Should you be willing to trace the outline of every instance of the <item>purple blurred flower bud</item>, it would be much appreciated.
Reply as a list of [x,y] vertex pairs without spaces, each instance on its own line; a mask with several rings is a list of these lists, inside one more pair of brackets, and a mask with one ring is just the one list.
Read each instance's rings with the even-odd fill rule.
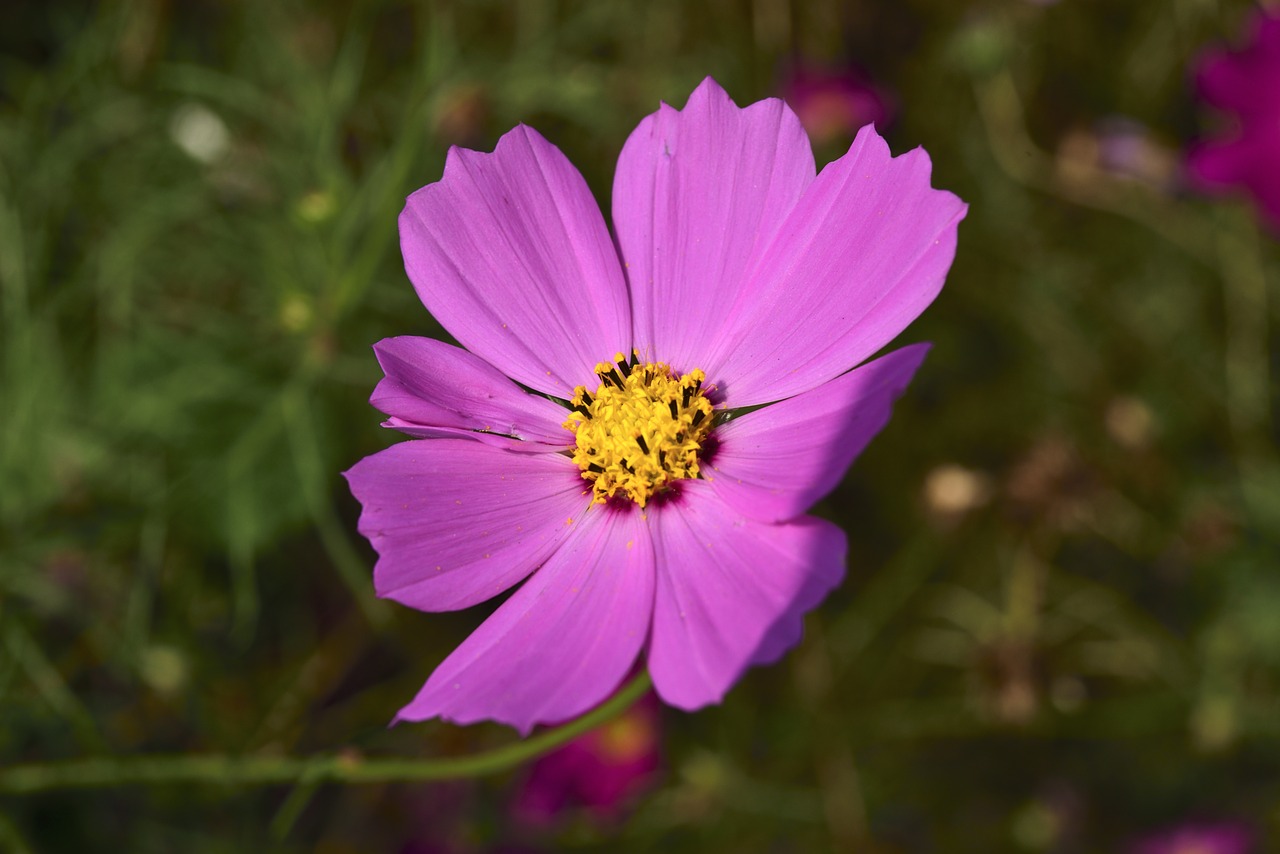
[[514,817],[527,824],[548,825],[570,808],[581,807],[595,817],[606,820],[617,816],[629,801],[642,791],[653,779],[661,762],[658,704],[651,694],[622,715],[538,760],[517,794],[513,807]]
[[851,139],[860,128],[868,124],[874,124],[881,129],[890,122],[892,112],[888,96],[858,72],[851,69],[834,71],[798,66],[793,68],[781,87],[781,95],[796,113],[813,142],[820,145]]

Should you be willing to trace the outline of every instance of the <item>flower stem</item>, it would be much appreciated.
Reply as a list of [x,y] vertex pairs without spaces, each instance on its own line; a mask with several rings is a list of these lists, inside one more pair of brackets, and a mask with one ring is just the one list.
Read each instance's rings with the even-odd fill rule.
[[0,767],[0,792],[17,794],[66,789],[190,783],[241,786],[292,783],[305,779],[307,783],[333,782],[359,784],[468,778],[494,774],[533,759],[602,724],[626,710],[652,686],[647,672],[641,672],[605,703],[573,721],[530,738],[497,749],[468,756],[437,759],[391,758],[366,758],[345,754],[326,754],[309,757],[198,755],[170,755],[92,758]]

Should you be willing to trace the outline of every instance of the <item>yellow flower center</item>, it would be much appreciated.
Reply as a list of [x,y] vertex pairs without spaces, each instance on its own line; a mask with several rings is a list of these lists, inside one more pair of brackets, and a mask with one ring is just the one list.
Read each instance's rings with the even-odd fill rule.
[[601,381],[593,397],[584,386],[577,386],[571,404],[573,411],[563,426],[575,434],[575,447],[572,459],[581,469],[583,478],[593,483],[594,503],[602,503],[621,492],[642,507],[656,494],[666,491],[674,481],[699,476],[699,451],[712,426],[713,407],[701,388],[706,375],[699,368],[678,377],[666,363],[633,363],[617,352],[614,365],[604,361],[594,368]]

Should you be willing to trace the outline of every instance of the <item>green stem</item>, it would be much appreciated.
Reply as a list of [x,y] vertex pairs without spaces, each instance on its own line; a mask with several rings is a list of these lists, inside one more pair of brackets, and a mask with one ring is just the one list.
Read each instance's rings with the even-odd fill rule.
[[307,757],[184,755],[82,759],[11,766],[0,770],[0,792],[20,794],[62,789],[186,783],[240,786],[292,783],[305,779],[309,783],[333,782],[357,784],[473,778],[496,773],[535,758],[604,723],[626,710],[652,686],[647,672],[641,673],[601,706],[567,724],[505,747],[469,756],[440,759],[383,758],[369,759],[346,755],[323,755]]

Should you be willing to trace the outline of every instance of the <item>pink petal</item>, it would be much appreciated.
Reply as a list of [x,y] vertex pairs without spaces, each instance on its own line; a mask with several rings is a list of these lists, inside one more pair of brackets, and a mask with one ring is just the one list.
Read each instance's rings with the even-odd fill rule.
[[925,343],[903,348],[862,366],[811,391],[736,418],[716,429],[718,444],[707,478],[717,495],[737,511],[762,521],[780,521],[800,515],[838,483],[852,461],[888,421],[894,400],[902,394],[929,349]]
[[576,384],[594,382],[593,366],[631,348],[630,309],[618,259],[601,213],[581,176],[560,151],[531,129],[521,125],[503,136],[492,154],[451,148],[442,179],[411,194],[400,217],[401,244],[407,272],[425,306],[463,346],[522,384],[565,399]]
[[1255,32],[1255,50],[1260,54],[1267,56],[1270,60],[1272,69],[1280,68],[1280,14],[1274,10],[1260,13],[1254,18]]
[[616,512],[596,507],[575,523],[571,537],[504,603],[436,669],[414,700],[398,713],[397,720],[420,720],[437,716],[462,724],[488,719],[507,723],[526,735],[535,724],[560,722],[577,716],[606,699],[627,675],[646,639],[653,605],[654,555],[649,534],[639,512]]
[[1242,56],[1222,51],[1206,53],[1196,66],[1195,82],[1204,100],[1215,107],[1233,112],[1248,112],[1253,110],[1257,101],[1263,98],[1265,90],[1265,78],[1251,67],[1252,63]]
[[849,370],[888,343],[936,298],[954,256],[957,226],[968,208],[951,193],[930,189],[930,160],[921,148],[894,159],[871,125],[861,130],[847,155],[825,167],[790,214],[776,240],[754,263],[730,316],[733,334],[726,336],[703,370],[719,385],[729,405],[737,407],[775,401],[807,391]]
[[526,441],[495,433],[479,432],[466,428],[426,426],[406,421],[397,417],[390,417],[380,425],[395,430],[413,438],[422,439],[446,438],[473,441],[504,450],[519,453],[554,453],[560,448],[542,442]]
[[613,218],[633,300],[635,344],[644,357],[667,362],[683,372],[698,366],[723,328],[726,310],[740,290],[745,267],[756,250],[768,244],[816,172],[807,137],[794,113],[781,100],[769,99],[740,110],[714,80],[708,78],[694,91],[682,112],[664,104],[633,131],[620,155],[613,191]]
[[1250,176],[1254,159],[1253,144],[1249,139],[1238,138],[1210,143],[1202,143],[1191,149],[1187,156],[1187,168],[1189,175],[1200,188],[1210,190],[1220,189],[1237,185]]
[[1247,130],[1236,138],[1201,144],[1190,150],[1187,159],[1188,174],[1201,189],[1212,191],[1239,186],[1249,190],[1265,213],[1280,210],[1280,170],[1275,167],[1276,151],[1280,150],[1280,123],[1273,129]]
[[386,425],[420,437],[456,435],[484,440],[488,434],[501,434],[527,440],[534,450],[548,450],[547,445],[561,447],[571,444],[572,434],[562,427],[568,411],[548,399],[527,393],[491,365],[467,351],[432,339],[407,336],[385,339],[373,347],[386,377],[379,383],[369,402],[391,418]]
[[1195,81],[1204,100],[1212,105],[1265,125],[1271,123],[1280,106],[1280,17],[1263,13],[1255,17],[1241,49],[1232,51],[1217,49],[1205,52],[1196,64]]
[[768,524],[743,517],[720,500],[703,481],[688,481],[676,503],[655,507],[649,515],[656,553],[657,587],[648,662],[657,692],[666,703],[690,710],[719,701],[750,664],[774,659],[800,639],[804,612],[816,606],[842,579],[847,546],[843,532],[831,523],[806,516],[784,524]]
[[471,440],[436,439],[401,443],[359,461],[345,476],[363,508],[358,527],[380,555],[373,573],[377,595],[429,612],[465,608],[492,597],[511,587],[547,559],[570,532],[567,520],[583,514],[591,498],[577,466],[560,454],[514,454]]

